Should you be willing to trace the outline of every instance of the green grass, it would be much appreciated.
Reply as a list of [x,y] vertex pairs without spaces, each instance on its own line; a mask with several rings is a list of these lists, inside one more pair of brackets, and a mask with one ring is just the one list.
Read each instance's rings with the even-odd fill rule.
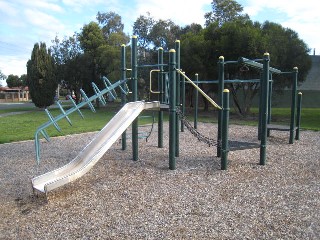
[[[302,108],[301,115],[301,129],[320,131],[320,108]],[[287,125],[291,124],[290,123],[290,118],[291,112],[290,108],[272,108],[272,114],[271,112],[272,119],[272,123]],[[257,116],[258,110],[259,109],[255,108],[251,111]]]
[[[4,143],[17,141],[34,139],[34,134],[37,128],[42,124],[48,121],[48,118],[44,111],[34,111],[23,114],[17,115],[13,115],[1,118],[1,123],[0,128],[1,130],[0,143]],[[112,117],[114,114],[114,112],[107,111],[106,109],[101,109],[94,113],[87,109],[83,109],[82,112],[85,118],[83,120],[77,112],[71,114],[69,118],[71,119],[73,126],[70,126],[68,122],[64,119],[60,120],[58,123],[63,132],[59,133],[53,126],[48,127],[47,131],[50,136],[57,136],[64,135],[87,132],[96,131],[100,130]],[[53,116],[56,116],[60,114],[60,110],[54,109],[50,111]]]
[[5,109],[0,109],[0,114],[3,114],[13,112],[22,112],[34,110],[36,109],[32,107],[25,108],[21,107],[22,108],[16,107],[15,108]]
[[[23,114],[0,117],[0,143],[5,143],[26,140],[33,140],[36,129],[42,124],[48,121],[48,118],[44,111],[33,108],[34,109],[21,109],[13,108],[4,110],[1,112],[27,111],[34,110]],[[52,137],[57,136],[87,132],[98,131],[113,117],[117,110],[117,106],[109,107],[97,109],[96,113],[91,112],[89,109],[83,109],[81,110],[86,119],[82,119],[78,113],[76,112],[69,116],[74,126],[70,126],[68,122],[64,119],[60,120],[58,123],[62,130],[61,134],[52,126],[47,129],[48,134]],[[302,110],[301,127],[304,129],[320,131],[320,108],[305,108]],[[278,124],[284,124],[288,125],[290,121],[290,108],[272,108],[272,122]],[[257,126],[257,117],[258,109],[252,109],[253,115],[248,119],[243,119],[234,114],[231,114],[230,124],[235,124],[250,125]],[[199,112],[199,122],[216,122],[216,112],[212,113]],[[152,118],[140,118],[139,125],[140,125],[152,122]],[[55,116],[60,115],[60,110],[56,109],[51,109],[50,112]],[[193,122],[193,113],[188,113],[188,119]],[[168,121],[168,114],[164,113],[164,120]],[[142,115],[151,115],[151,112],[146,111]],[[155,113],[155,118],[157,118],[158,113]]]

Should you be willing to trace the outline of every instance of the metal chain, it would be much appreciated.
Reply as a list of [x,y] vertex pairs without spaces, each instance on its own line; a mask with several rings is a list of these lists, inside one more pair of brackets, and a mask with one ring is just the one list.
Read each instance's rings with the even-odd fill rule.
[[210,138],[206,136],[205,136],[192,126],[192,124],[188,121],[186,117],[180,109],[180,108],[177,107],[176,111],[178,116],[182,122],[186,127],[192,135],[193,135],[200,141],[205,143],[209,145],[209,147],[212,146],[220,146],[219,142],[215,139]]

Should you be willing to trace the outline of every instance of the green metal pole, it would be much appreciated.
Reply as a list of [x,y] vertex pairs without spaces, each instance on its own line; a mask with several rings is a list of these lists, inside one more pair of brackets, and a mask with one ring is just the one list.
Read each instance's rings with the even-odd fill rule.
[[169,111],[169,169],[171,170],[175,170],[176,168],[176,159],[175,161],[176,153],[176,61],[176,51],[172,48],[169,52],[169,85],[170,90]]
[[[223,106],[223,99],[224,81],[224,57],[222,56],[219,57],[218,68],[219,69],[218,76],[218,104],[219,106]],[[218,131],[217,142],[220,143],[221,143],[222,127],[223,118],[222,111],[219,111],[218,114]],[[221,155],[221,148],[220,144],[217,144],[217,157],[220,157]]]
[[262,87],[262,96],[261,101],[262,99],[261,107],[262,105],[261,114],[261,134],[260,155],[260,165],[265,165],[266,163],[266,155],[267,135],[267,130],[268,110],[268,100],[269,80],[269,66],[270,62],[269,53],[265,53],[263,59],[263,70]]
[[[182,105],[181,103],[182,111],[183,115],[185,115],[185,78],[183,75],[181,85],[181,91],[182,97],[181,95]],[[184,132],[184,125],[182,119],[181,122],[181,132]]]
[[[132,36],[131,57],[131,64],[132,72],[131,70],[132,88],[132,100],[133,102],[138,100],[138,96],[137,79],[137,36]],[[133,121],[132,126],[132,146],[133,156],[133,160],[136,161],[138,160],[138,118],[137,118]]]
[[[164,86],[163,79],[164,81],[163,74],[163,65],[162,67],[163,61],[163,48],[160,47],[158,50],[158,64],[160,64],[159,70],[160,68],[160,73],[158,74],[159,90],[160,91],[159,98],[160,103],[164,103]],[[159,111],[158,114],[158,148],[163,148],[163,111]]]
[[[272,81],[272,74],[270,74],[270,80],[268,85],[269,89],[268,104],[268,117],[267,124],[270,124],[271,122],[272,106],[272,84],[273,86]],[[267,137],[271,136],[270,135],[270,131],[271,130],[267,129]]]
[[261,133],[262,117],[262,105],[263,101],[262,92],[263,78],[263,74],[261,74],[260,79],[259,97],[259,106],[258,127],[258,140],[261,140]]
[[[180,80],[181,76],[176,71],[176,104],[179,108],[180,106]],[[176,117],[176,146],[175,151],[176,149],[175,156],[178,157],[179,157],[179,136],[180,126],[179,128],[180,122],[178,117]],[[175,41],[176,61],[176,68],[180,70],[180,41],[178,40]],[[171,92],[171,87],[170,90]]]
[[293,70],[293,76],[292,93],[291,111],[290,129],[289,144],[293,144],[294,138],[295,126],[296,114],[297,96],[297,89],[298,71],[298,67],[294,67]]
[[[121,79],[124,80],[126,79],[126,59],[125,44],[122,44],[121,47]],[[127,139],[126,135],[126,131],[125,130],[122,134],[122,150],[126,150],[127,145],[126,140]],[[123,107],[126,103],[126,96],[122,91],[121,93],[121,104]],[[123,83],[122,88],[125,89],[125,83]]]
[[299,91],[298,96],[297,111],[297,115],[296,132],[295,139],[298,140],[300,139],[300,133],[301,117],[302,101],[302,93],[300,92]]
[[[197,89],[195,87],[194,89],[194,128],[197,129],[198,121],[198,96],[199,94]],[[195,77],[196,84],[198,87],[198,75],[196,72]]]
[[228,139],[229,119],[229,110],[230,112],[229,103],[229,91],[228,89],[224,89],[223,94],[223,108],[222,112],[223,116],[222,128],[221,145],[221,170],[227,170],[227,165],[229,148]]

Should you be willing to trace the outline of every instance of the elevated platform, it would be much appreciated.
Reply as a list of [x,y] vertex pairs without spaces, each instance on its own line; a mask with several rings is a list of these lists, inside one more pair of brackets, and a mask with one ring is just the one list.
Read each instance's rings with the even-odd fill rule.
[[[290,131],[290,126],[284,125],[280,125],[268,124],[267,127],[268,130],[272,130],[283,131]],[[293,129],[295,130],[298,128],[296,127]]]
[[169,111],[169,104],[160,104],[160,110],[163,111]]

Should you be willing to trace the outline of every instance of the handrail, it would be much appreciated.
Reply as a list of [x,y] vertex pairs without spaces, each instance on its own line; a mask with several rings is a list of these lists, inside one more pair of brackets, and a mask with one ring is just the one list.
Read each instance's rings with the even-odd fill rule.
[[204,92],[203,92],[201,88],[200,88],[189,78],[180,70],[178,69],[175,70],[179,73],[191,84],[206,98],[214,107],[220,110],[222,110],[222,107],[221,107],[211,98]]
[[151,93],[160,94],[160,91],[153,91],[152,88],[152,72],[159,72],[162,70],[158,69],[154,69],[150,70],[149,76],[151,77],[149,77],[150,81],[149,79],[150,85],[150,91]]

